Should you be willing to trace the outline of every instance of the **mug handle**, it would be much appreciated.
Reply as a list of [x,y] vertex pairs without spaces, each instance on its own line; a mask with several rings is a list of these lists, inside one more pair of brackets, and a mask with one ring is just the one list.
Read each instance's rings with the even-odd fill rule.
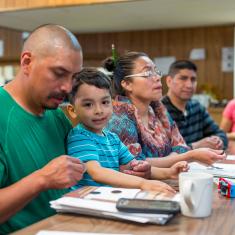
[[184,192],[183,194],[184,200],[189,207],[190,209],[194,209],[195,204],[192,198],[192,193],[191,193],[193,186],[193,182],[189,180],[188,180],[184,182],[183,186]]

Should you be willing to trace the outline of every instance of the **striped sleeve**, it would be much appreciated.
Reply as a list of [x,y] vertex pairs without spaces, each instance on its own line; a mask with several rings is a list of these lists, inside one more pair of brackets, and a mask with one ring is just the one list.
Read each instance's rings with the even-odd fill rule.
[[124,145],[120,140],[119,155],[119,164],[122,165],[123,165],[127,164],[134,159],[134,156],[131,154],[126,145]]
[[84,135],[85,134],[79,133],[76,129],[72,129],[74,130],[71,130],[68,136],[67,144],[68,150],[68,155],[78,158],[82,161],[85,162],[91,161],[92,160],[99,161],[99,157],[96,144],[91,141],[88,136]]

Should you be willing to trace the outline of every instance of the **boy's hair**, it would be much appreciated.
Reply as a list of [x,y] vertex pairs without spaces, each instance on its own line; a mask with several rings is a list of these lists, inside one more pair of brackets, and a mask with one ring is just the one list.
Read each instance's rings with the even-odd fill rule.
[[170,66],[168,74],[173,77],[173,75],[174,77],[176,73],[177,74],[179,70],[185,69],[192,70],[195,72],[197,72],[197,66],[192,62],[188,60],[178,60],[171,64],[171,66]]
[[112,94],[111,89],[111,82],[108,76],[103,73],[96,68],[92,67],[85,67],[87,68],[83,68],[79,73],[74,76],[73,81],[72,89],[68,96],[69,102],[74,105],[75,97],[79,88],[82,84],[86,84],[94,86],[101,89],[106,89],[110,92],[110,96]]

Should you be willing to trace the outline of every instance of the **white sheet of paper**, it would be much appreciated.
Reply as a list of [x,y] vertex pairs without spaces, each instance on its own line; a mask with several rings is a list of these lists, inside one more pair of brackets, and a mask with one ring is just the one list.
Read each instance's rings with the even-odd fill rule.
[[191,60],[204,60],[206,56],[205,49],[206,48],[195,48],[191,50],[189,58]]
[[[196,171],[205,172],[211,174],[216,177],[220,177],[235,178],[235,164],[231,164],[215,163],[213,165],[215,168],[211,168],[210,166],[206,166],[198,163],[197,162],[193,162],[189,164],[190,168],[189,171]],[[222,169],[217,169],[220,168]],[[215,167],[219,167],[217,168]]]
[[[77,232],[73,232],[61,231],[57,231],[41,230],[43,231],[39,231],[36,235],[110,235],[110,234],[102,233],[91,233]],[[130,234],[120,234],[123,235],[132,235]],[[119,234],[112,234],[113,235],[121,235]]]
[[111,212],[117,213],[118,211],[116,208],[116,203],[97,201],[96,199],[96,201],[77,198],[67,197],[63,197],[59,199],[51,202],[52,204],[55,203],[61,205],[63,205],[73,207],[77,207],[86,209],[102,211]]
[[227,155],[226,159],[229,160],[235,160],[235,155]]
[[2,40],[0,40],[0,57],[3,57],[4,55],[4,41]]
[[[120,198],[135,198],[137,194],[142,190],[138,189],[130,189],[122,188],[104,187],[100,187],[91,193],[90,193],[83,198],[86,199],[100,199],[105,200],[116,201]],[[96,193],[97,191],[97,195]]]

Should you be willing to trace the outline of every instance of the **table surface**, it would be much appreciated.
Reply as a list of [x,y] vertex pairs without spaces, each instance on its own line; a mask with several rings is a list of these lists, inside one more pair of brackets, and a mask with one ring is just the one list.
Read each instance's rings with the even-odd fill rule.
[[198,219],[186,217],[180,214],[173,218],[168,224],[163,226],[147,224],[139,224],[127,221],[116,221],[112,220],[72,214],[58,214],[41,221],[14,233],[16,235],[35,234],[41,230],[68,231],[79,232],[102,233],[117,233],[140,234],[150,235],[154,234],[187,235],[203,235],[207,234],[212,235],[231,235],[235,234],[235,224],[234,220],[235,216],[235,199],[229,199],[217,193],[216,186],[214,188],[212,212],[211,216],[202,219]]

